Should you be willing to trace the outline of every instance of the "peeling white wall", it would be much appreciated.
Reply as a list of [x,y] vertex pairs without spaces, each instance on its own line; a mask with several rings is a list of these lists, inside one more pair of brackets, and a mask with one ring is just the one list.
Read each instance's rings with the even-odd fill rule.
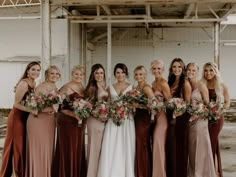
[[[214,44],[212,38],[213,34],[213,30],[209,28],[208,29],[196,28],[166,28],[162,29],[154,29],[152,36],[147,37],[144,29],[130,29],[126,36],[121,40],[118,39],[115,33],[113,37],[112,56],[112,70],[117,62],[122,62],[128,65],[130,75],[129,80],[132,84],[134,83],[133,76],[133,70],[138,65],[144,65],[149,72],[148,77],[148,82],[151,83],[153,78],[149,70],[151,61],[154,59],[161,59],[166,63],[164,76],[167,80],[169,66],[173,58],[178,57],[182,58],[186,64],[189,62],[197,62],[200,68],[208,61],[214,61]],[[227,86],[228,86],[231,98],[236,98],[236,92],[233,90],[236,86],[236,82],[234,81],[232,76],[236,76],[236,71],[234,68],[236,65],[236,46],[224,46],[223,42],[236,42],[236,26],[228,26],[221,34],[221,48],[220,55],[221,61],[220,70],[223,78]],[[106,67],[106,44],[102,41],[96,45],[93,57],[93,63],[101,63]],[[200,78],[202,74],[202,69],[199,74]]]

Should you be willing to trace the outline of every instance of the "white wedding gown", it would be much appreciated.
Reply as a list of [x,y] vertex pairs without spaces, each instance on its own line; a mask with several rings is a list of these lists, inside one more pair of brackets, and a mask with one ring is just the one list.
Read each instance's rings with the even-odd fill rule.
[[[135,127],[132,113],[130,114],[128,119],[124,120],[120,126],[115,125],[111,119],[109,119],[105,127],[105,131],[103,137],[102,147],[101,152],[99,164],[98,175],[97,177],[134,177],[134,171],[135,149]],[[115,101],[119,97],[113,86],[111,84],[110,89],[111,99]],[[123,93],[124,94],[132,89],[132,87],[130,84]]]

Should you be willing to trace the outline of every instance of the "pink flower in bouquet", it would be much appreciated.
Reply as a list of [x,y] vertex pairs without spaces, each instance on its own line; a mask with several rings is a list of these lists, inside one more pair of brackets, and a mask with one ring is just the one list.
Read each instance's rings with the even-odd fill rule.
[[208,108],[209,112],[208,120],[209,119],[211,121],[216,121],[221,118],[224,112],[224,104],[219,102],[210,102],[207,108]]
[[107,121],[109,112],[109,106],[108,102],[104,101],[98,101],[97,103],[96,101],[94,108],[92,112],[92,115],[99,120],[103,122]]
[[181,115],[186,111],[187,107],[186,103],[185,102],[182,98],[171,98],[168,102],[167,104],[167,108],[173,111],[173,118],[175,118]]
[[75,115],[80,119],[78,123],[80,125],[82,122],[82,120],[87,119],[90,115],[92,111],[92,104],[89,102],[83,99],[76,99],[73,103],[73,107]]
[[123,100],[124,99],[121,99],[113,101],[110,105],[109,114],[109,116],[117,126],[120,126],[123,120],[127,118],[128,118],[129,112],[130,110],[128,106],[128,103]]
[[188,106],[187,111],[188,113],[192,115],[192,117],[188,120],[190,121],[197,120],[195,119],[201,118],[205,118],[209,113],[209,112],[206,105],[202,104],[204,103],[197,100],[193,100],[191,104]]

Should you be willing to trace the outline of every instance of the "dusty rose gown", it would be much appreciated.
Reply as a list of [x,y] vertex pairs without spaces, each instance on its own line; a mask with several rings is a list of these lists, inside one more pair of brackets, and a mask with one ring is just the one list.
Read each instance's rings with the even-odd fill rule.
[[26,176],[24,177],[51,177],[51,173],[53,154],[54,145],[55,123],[55,118],[53,114],[43,113],[45,112],[40,112],[37,117],[31,114],[29,115],[27,123],[27,157],[26,172]]
[[[209,132],[211,143],[212,151],[215,167],[216,171],[217,169],[217,174],[219,177],[223,177],[222,167],[221,160],[220,150],[219,143],[219,138],[218,140],[219,134],[223,126],[224,122],[224,118],[222,115],[222,118],[221,118],[216,122],[209,121],[208,128],[209,128]],[[208,89],[209,91],[209,97],[211,102],[211,100],[215,101],[217,96],[216,97],[216,93],[214,89]],[[217,166],[216,164],[217,161]]]
[[[86,177],[87,172],[85,156],[85,133],[86,121],[83,121],[82,125],[78,127],[78,120],[63,113],[59,112],[57,123],[57,136],[56,149],[53,166],[53,173],[52,177]],[[76,99],[83,98],[78,93],[74,92],[69,97],[71,101]],[[68,103],[65,99],[63,102],[62,109],[67,110],[72,110]]]
[[[29,113],[27,112],[22,111],[14,107],[13,107],[8,117],[7,126],[7,130],[5,142],[3,150],[2,159],[2,165],[0,175],[2,177],[10,177],[13,173],[17,177],[24,177],[25,173],[25,162],[26,140],[26,123]],[[28,91],[24,96],[22,100],[25,100],[28,93],[33,91],[33,87],[32,89],[28,84]],[[28,82],[24,80],[23,80],[21,81]]]
[[[189,160],[188,173],[188,177],[216,177],[214,166],[213,159],[211,151],[211,146],[208,128],[208,121],[205,117],[201,117],[189,123]],[[198,88],[197,88],[193,90],[192,95],[192,102],[202,102],[202,98]]]
[[[88,166],[87,171],[88,169],[87,176],[88,177],[97,177],[98,172],[99,162],[101,151],[103,136],[104,131],[105,127],[105,123],[98,120],[92,116],[90,117],[89,117],[87,121],[88,135],[87,155],[87,162]],[[98,93],[98,100],[107,100],[108,96],[108,92],[103,91]]]
[[[166,139],[168,123],[167,122],[167,117],[165,112],[161,112],[157,114],[153,135],[153,170],[152,177],[166,177],[166,160],[165,151]],[[162,94],[160,91],[156,90],[154,93],[157,98],[157,99],[162,98],[162,100],[164,99]]]

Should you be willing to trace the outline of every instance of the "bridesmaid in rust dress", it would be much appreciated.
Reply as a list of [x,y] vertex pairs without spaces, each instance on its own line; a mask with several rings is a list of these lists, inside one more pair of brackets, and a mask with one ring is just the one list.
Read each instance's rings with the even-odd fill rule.
[[[98,172],[99,162],[104,131],[105,125],[105,120],[103,121],[98,119],[93,116],[92,116],[87,119],[88,136],[87,160],[88,168],[87,177],[97,177]],[[85,90],[85,96],[94,104],[98,101],[103,101],[101,100],[107,101],[108,97],[108,93],[105,88],[105,71],[102,65],[100,64],[94,64],[91,69],[91,73],[90,75],[88,84]]]
[[[45,108],[40,112],[38,113],[37,117],[31,114],[29,115],[27,123],[27,154],[26,173],[25,177],[51,177],[51,171],[54,145],[55,125],[55,121],[54,112],[57,111],[56,106],[49,106]],[[39,95],[41,93],[44,95],[48,95],[53,92],[56,92],[56,87],[55,83],[59,80],[60,76],[59,69],[54,65],[53,65],[48,67],[48,68],[45,72],[45,76],[46,80],[42,83],[37,86],[35,90],[36,95]]]
[[[165,151],[166,141],[167,129],[168,125],[166,113],[164,111],[157,113],[156,118],[156,120],[153,135],[153,170],[152,177],[166,177],[166,160]],[[159,101],[168,101],[170,97],[170,90],[169,86],[167,82],[162,76],[162,74],[164,70],[164,65],[163,61],[159,60],[155,60],[151,62],[151,69],[153,76],[154,74],[155,80],[152,84],[152,87],[154,94]]]
[[78,122],[79,118],[73,113],[71,105],[70,106],[69,100],[72,102],[76,99],[83,98],[84,93],[84,88],[82,85],[84,78],[84,68],[78,65],[73,68],[71,73],[72,79],[71,81],[67,83],[60,89],[59,93],[60,95],[68,97],[69,99],[64,99],[61,107],[61,111],[59,113],[57,123],[57,132],[56,151],[54,159],[53,170],[53,177],[86,177],[86,173],[87,169],[86,170],[85,149],[85,128],[87,122],[83,121],[81,126],[78,126]]
[[[146,109],[137,108],[134,117],[135,123],[136,143],[135,172],[135,177],[151,177],[152,175],[152,162],[151,141],[151,116],[148,110]],[[137,84],[137,89],[145,95],[145,97],[149,98],[153,98],[154,94],[151,87],[147,84],[146,80],[147,74],[146,69],[142,66],[137,66],[134,71],[134,79],[137,81],[138,85]]]
[[30,62],[27,66],[23,75],[20,80],[17,84],[15,88],[15,98],[14,105],[9,115],[7,123],[7,131],[2,157],[2,165],[0,173],[0,177],[9,177],[13,175],[13,173],[15,177],[24,177],[25,173],[25,161],[26,139],[26,123],[28,116],[29,112],[36,115],[36,111],[31,111],[20,103],[25,100],[28,94],[34,90],[35,84],[35,79],[39,76],[41,68],[39,62]]
[[[204,65],[203,70],[203,74],[202,81],[205,82],[209,91],[209,95],[210,101],[215,101],[224,103],[224,106],[227,110],[230,106],[230,100],[228,90],[224,83],[223,82],[219,71],[216,64],[214,63],[209,62]],[[220,150],[218,137],[221,130],[223,126],[224,121],[224,117],[223,116],[216,122],[209,121],[208,127],[209,129],[209,133],[210,137],[213,156],[215,167],[216,172],[219,177],[223,177],[222,167],[221,162]]]
[[[176,119],[173,119],[173,115],[167,110],[169,124],[167,132],[167,142],[166,146],[167,164],[167,177],[187,177],[188,152],[188,126],[190,115],[186,113],[182,115],[175,115]],[[188,80],[185,79],[185,65],[181,58],[176,58],[172,60],[169,70],[168,83],[170,87],[172,97],[183,98],[185,102],[190,103],[191,95],[191,86]]]

